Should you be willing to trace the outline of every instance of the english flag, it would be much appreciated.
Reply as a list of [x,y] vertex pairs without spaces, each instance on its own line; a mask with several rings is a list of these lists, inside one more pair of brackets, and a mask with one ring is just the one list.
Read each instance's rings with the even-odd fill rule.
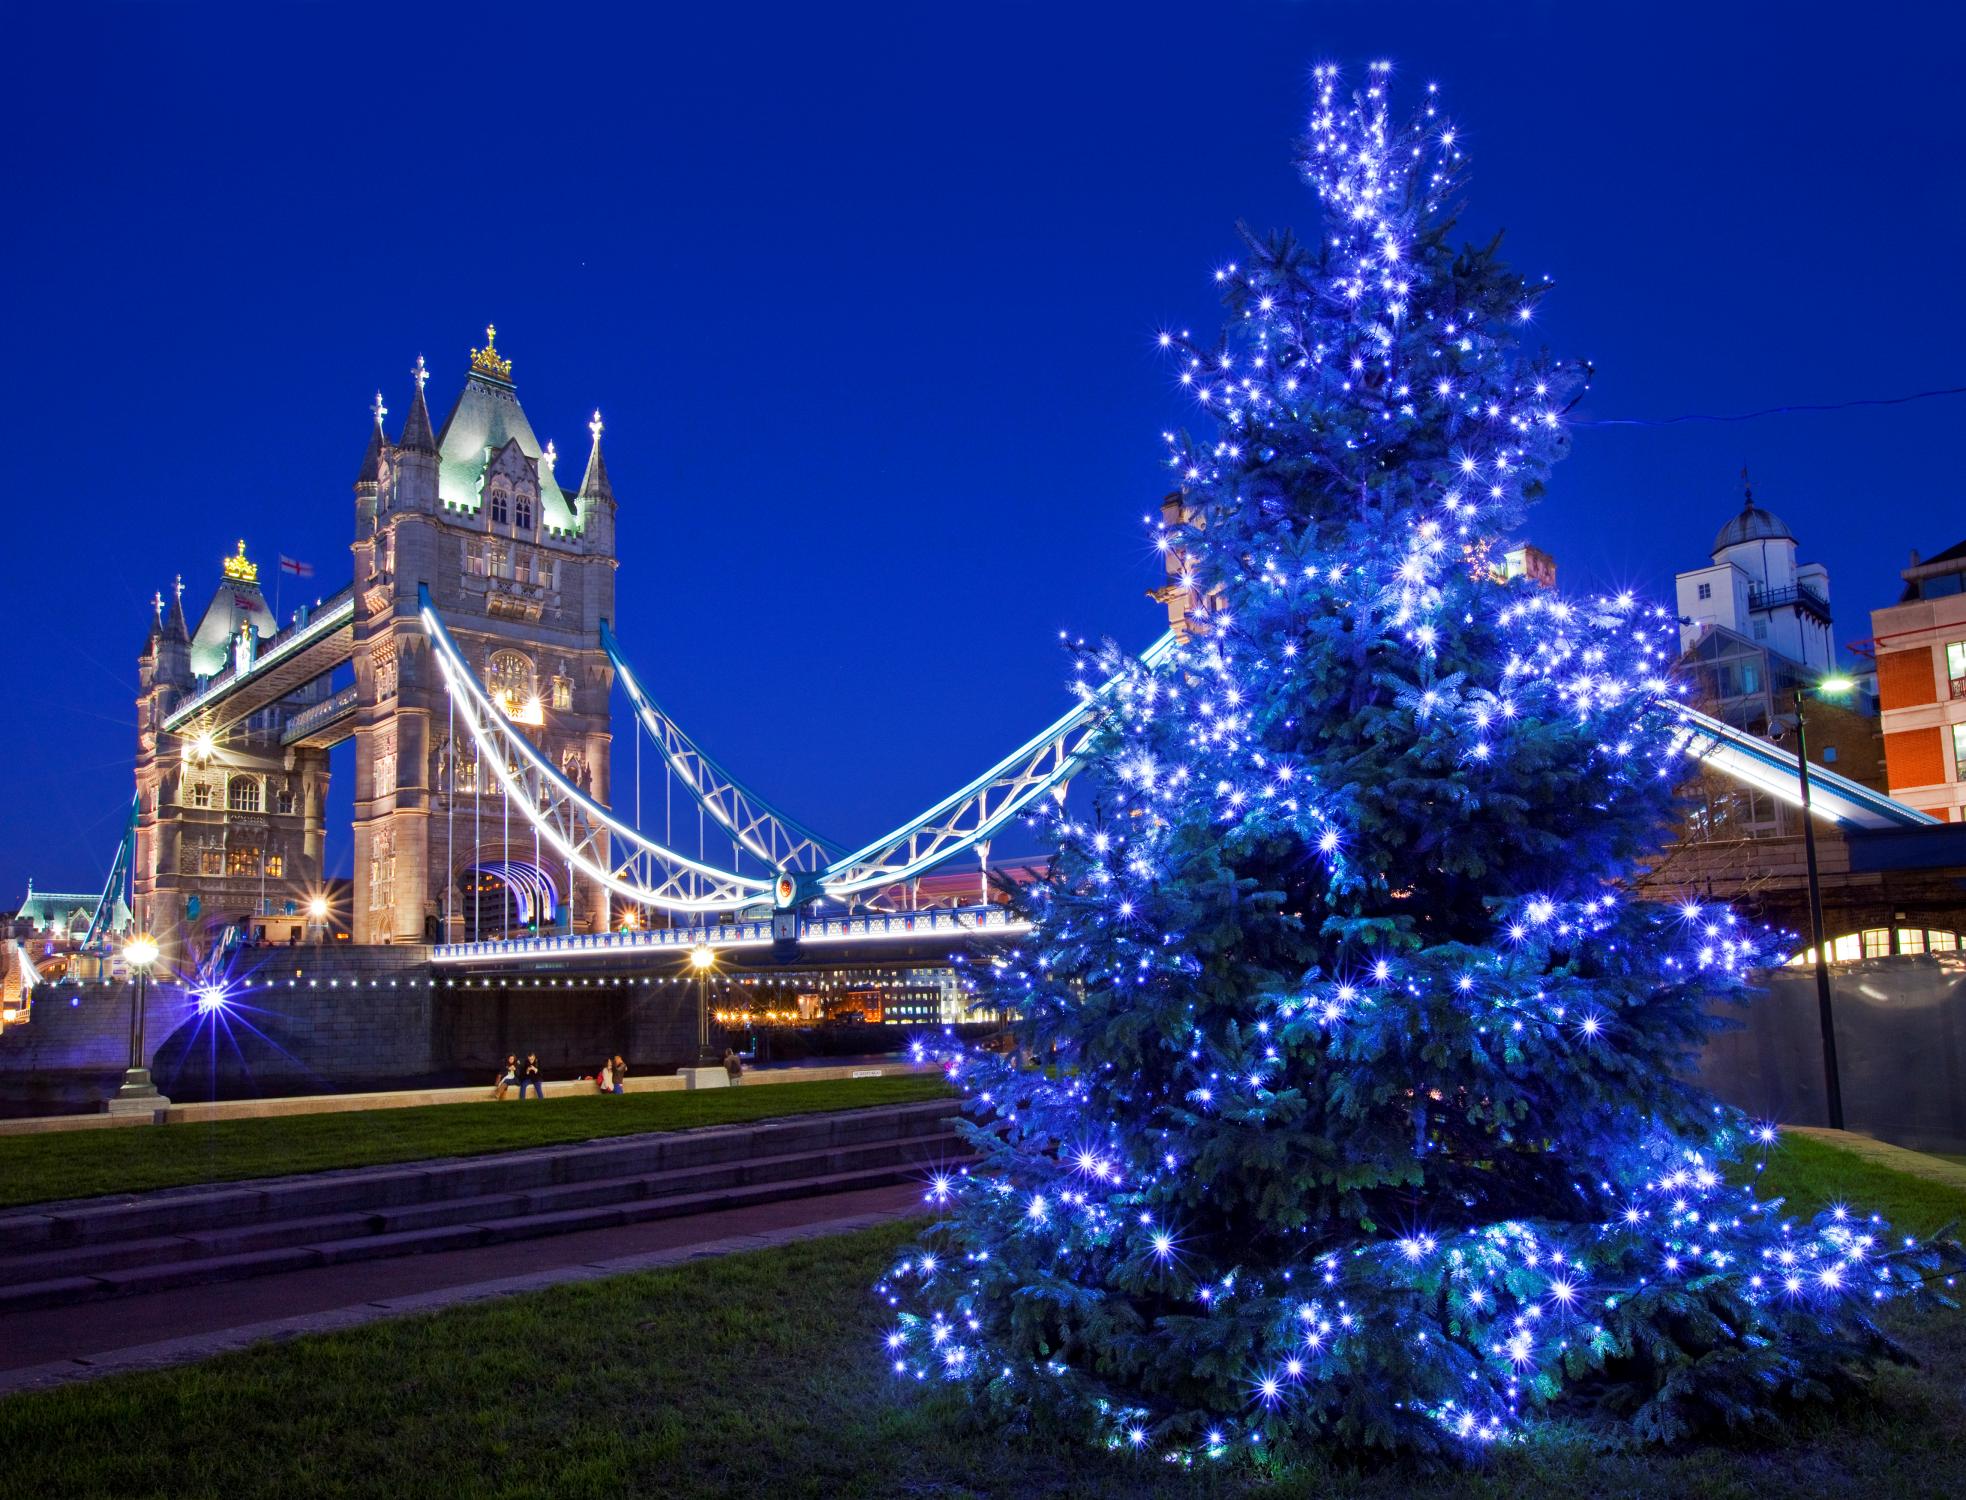
[[314,577],[314,568],[312,564],[293,559],[281,554],[279,560],[279,565],[282,572],[287,573],[300,577]]

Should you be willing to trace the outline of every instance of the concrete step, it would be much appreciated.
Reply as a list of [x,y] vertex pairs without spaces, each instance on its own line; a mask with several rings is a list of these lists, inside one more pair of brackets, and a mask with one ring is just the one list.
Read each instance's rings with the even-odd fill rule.
[[800,1198],[890,1185],[915,1179],[921,1170],[916,1162],[897,1160],[883,1165],[752,1184],[737,1184],[651,1199],[521,1215],[491,1222],[440,1225],[395,1233],[367,1233],[297,1245],[0,1285],[0,1314],[29,1308],[55,1306],[247,1278],[314,1267],[477,1247]]
[[48,1279],[325,1243],[339,1243],[374,1237],[388,1243],[413,1232],[477,1223],[496,1227],[521,1220],[590,1214],[595,1228],[608,1221],[602,1212],[612,1206],[671,1198],[700,1201],[704,1195],[733,1187],[812,1179],[845,1172],[901,1166],[913,1171],[963,1153],[961,1139],[947,1131],[939,1135],[865,1144],[547,1187],[530,1193],[502,1193],[377,1210],[299,1217],[173,1236],[153,1237],[0,1257],[0,1285],[33,1283]]
[[0,1262],[37,1250],[192,1234],[244,1225],[508,1194],[886,1141],[914,1140],[942,1135],[957,1103],[939,1100],[923,1103],[597,1140],[580,1144],[414,1164],[111,1198],[0,1214]]

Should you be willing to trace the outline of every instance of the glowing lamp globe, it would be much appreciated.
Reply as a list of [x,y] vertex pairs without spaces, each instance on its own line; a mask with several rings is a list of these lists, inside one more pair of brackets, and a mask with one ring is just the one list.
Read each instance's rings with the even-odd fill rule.
[[154,963],[159,955],[160,949],[156,941],[148,935],[139,935],[132,938],[125,944],[124,955],[129,964],[138,969],[146,969]]
[[700,972],[711,968],[715,962],[715,953],[708,945],[699,945],[691,950],[690,960],[692,967]]

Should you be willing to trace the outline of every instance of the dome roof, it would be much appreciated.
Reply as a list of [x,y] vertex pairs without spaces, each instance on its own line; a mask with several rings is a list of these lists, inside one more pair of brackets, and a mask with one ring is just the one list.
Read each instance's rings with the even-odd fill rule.
[[1715,538],[1712,553],[1716,556],[1725,549],[1745,543],[1769,540],[1795,541],[1793,534],[1780,518],[1753,503],[1751,497],[1741,510],[1721,527]]

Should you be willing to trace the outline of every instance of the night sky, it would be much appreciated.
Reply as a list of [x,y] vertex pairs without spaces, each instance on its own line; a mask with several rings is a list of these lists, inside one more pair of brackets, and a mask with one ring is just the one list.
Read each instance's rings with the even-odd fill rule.
[[[597,404],[620,508],[619,632],[651,688],[725,765],[835,839],[869,837],[955,787],[1064,706],[1059,630],[1144,645],[1162,628],[1142,518],[1163,491],[1161,430],[1191,419],[1152,340],[1159,327],[1215,327],[1212,267],[1237,254],[1236,223],[1314,229],[1314,203],[1291,166],[1313,62],[1391,58],[1407,99],[1437,80],[1475,162],[1469,234],[1504,228],[1515,265],[1557,279],[1536,332],[1599,370],[1579,418],[1652,418],[1883,397],[1966,383],[1959,14],[1950,7],[1682,6],[1061,3],[653,8],[629,22],[564,7],[258,7],[22,7],[12,13],[5,125],[5,408],[14,516],[8,590],[16,728],[0,819],[0,908],[23,890],[98,886],[131,792],[136,665],[153,593],[183,571],[194,625],[236,537],[269,567],[281,552],[314,562],[321,595],[347,580],[355,477],[378,384],[398,426],[419,352],[440,422],[490,319],[532,423],[577,480]],[[1862,640],[1907,558],[1966,538],[1953,400],[1734,423],[1582,429],[1529,536],[1557,556],[1565,588],[1667,589],[1739,503],[1739,469],[1831,573],[1839,640]],[[346,824],[331,831],[331,873],[348,873]],[[334,761],[346,819],[348,747]]]

